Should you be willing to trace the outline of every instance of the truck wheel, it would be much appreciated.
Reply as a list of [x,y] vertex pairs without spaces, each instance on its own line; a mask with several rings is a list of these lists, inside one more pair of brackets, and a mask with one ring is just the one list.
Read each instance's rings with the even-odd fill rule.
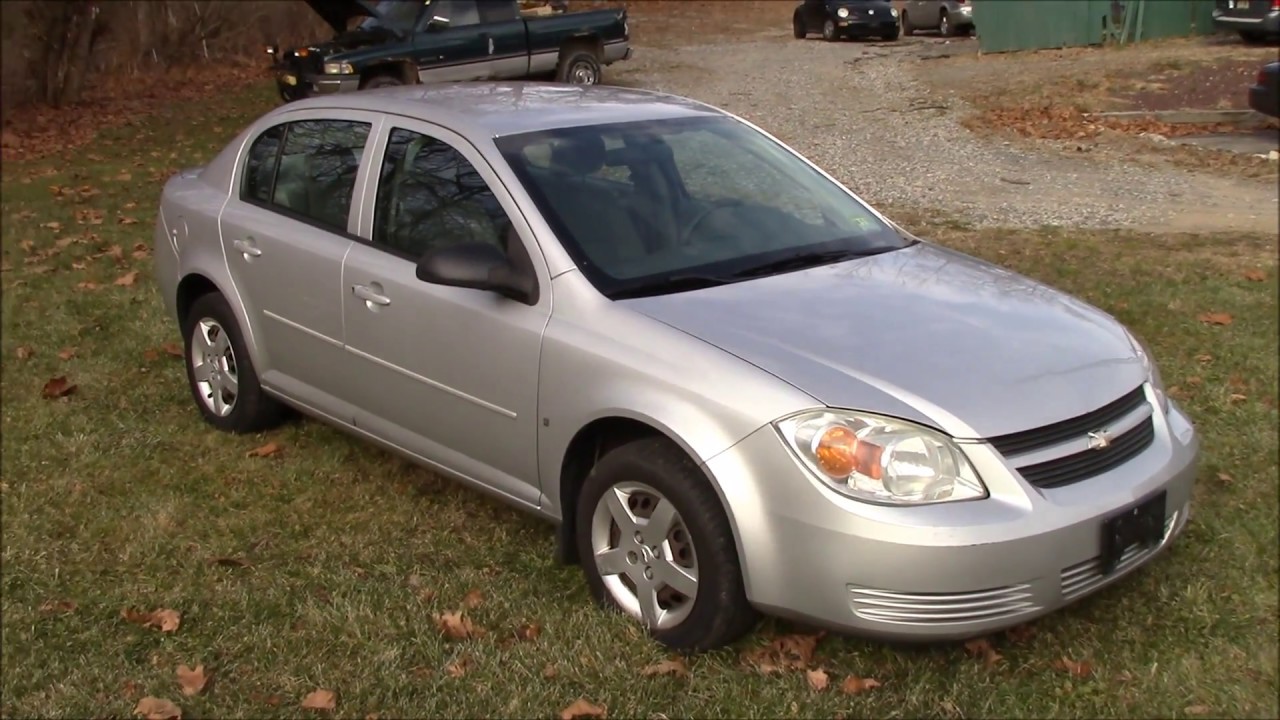
[[581,85],[594,85],[599,84],[601,77],[601,66],[596,54],[593,50],[583,49],[575,49],[565,53],[557,67],[556,78],[557,82]]
[[377,75],[362,83],[361,89],[374,89],[384,87],[389,87],[400,86],[404,84],[402,80],[391,75]]

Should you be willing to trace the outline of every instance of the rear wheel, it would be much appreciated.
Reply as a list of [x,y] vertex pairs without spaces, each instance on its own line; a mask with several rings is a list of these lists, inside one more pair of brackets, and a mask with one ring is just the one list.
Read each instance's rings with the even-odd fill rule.
[[594,598],[603,605],[617,608],[646,627],[655,640],[673,649],[696,652],[726,646],[750,630],[758,616],[747,600],[733,534],[718,497],[694,462],[685,453],[664,438],[647,438],[630,442],[607,453],[592,470],[582,488],[576,512],[576,540],[588,586]]
[[1238,31],[1240,36],[1246,43],[1262,43],[1267,39],[1265,34],[1260,32],[1247,30]]
[[594,85],[599,84],[601,77],[601,66],[595,51],[586,49],[575,49],[565,53],[558,66],[556,78],[558,82],[579,85]]
[[806,38],[808,34],[803,20],[798,12],[793,17],[793,36],[797,39],[802,39]]
[[944,37],[953,37],[955,33],[955,30],[950,20],[947,12],[944,9],[941,13],[939,23],[939,34]]
[[914,33],[914,27],[910,24],[909,17],[905,9],[901,14],[901,34],[908,36],[912,36]]
[[262,431],[280,424],[286,415],[285,407],[263,391],[233,311],[223,296],[216,292],[203,295],[194,302],[183,323],[187,377],[193,398],[204,419],[219,430],[235,433],[248,433]]
[[829,42],[834,42],[840,39],[836,30],[836,26],[834,21],[828,18],[824,23],[822,33],[823,39]]

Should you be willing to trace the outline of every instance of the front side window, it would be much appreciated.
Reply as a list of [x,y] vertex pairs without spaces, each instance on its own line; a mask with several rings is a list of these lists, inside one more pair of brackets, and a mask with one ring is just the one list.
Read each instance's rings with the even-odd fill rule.
[[[346,231],[360,161],[371,127],[368,123],[337,120],[307,120],[285,124],[282,152],[275,164],[274,181],[269,187],[269,206],[339,231]],[[264,186],[255,185],[255,194],[251,199],[264,200]],[[251,150],[250,165],[254,162]]]
[[694,285],[721,284],[905,247],[910,242],[831,181],[771,139],[730,117],[697,117],[588,126],[528,133],[497,139],[498,147],[587,278],[609,298],[671,292]]
[[373,243],[415,261],[434,248],[464,243],[491,243],[504,250],[511,225],[497,198],[471,163],[452,146],[438,139],[397,127],[391,132],[381,167],[377,191],[373,236]]

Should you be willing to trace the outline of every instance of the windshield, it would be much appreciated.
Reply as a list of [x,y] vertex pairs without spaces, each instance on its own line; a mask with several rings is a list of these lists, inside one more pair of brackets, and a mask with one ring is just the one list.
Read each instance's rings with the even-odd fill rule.
[[497,139],[498,147],[586,277],[605,295],[614,298],[659,294],[758,277],[905,247],[911,243],[838,186],[771,139],[730,117],[697,117],[577,127],[516,135]]

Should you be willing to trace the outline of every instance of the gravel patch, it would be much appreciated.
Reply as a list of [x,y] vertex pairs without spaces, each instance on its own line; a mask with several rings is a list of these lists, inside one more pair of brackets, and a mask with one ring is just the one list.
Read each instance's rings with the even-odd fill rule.
[[970,110],[959,98],[939,95],[919,80],[938,60],[922,60],[922,56],[939,53],[937,40],[905,39],[898,44],[804,41],[781,39],[695,45],[658,49],[639,48],[633,61],[611,67],[607,81],[689,96],[720,107],[752,121],[802,152],[873,204],[927,209],[977,225],[1028,227],[1052,225],[1094,228],[1123,227],[1199,230],[1274,230],[1276,209],[1274,188],[1255,182],[1193,174],[1174,168],[1155,168],[1082,152],[1071,155],[1052,145],[978,137],[959,123]]

